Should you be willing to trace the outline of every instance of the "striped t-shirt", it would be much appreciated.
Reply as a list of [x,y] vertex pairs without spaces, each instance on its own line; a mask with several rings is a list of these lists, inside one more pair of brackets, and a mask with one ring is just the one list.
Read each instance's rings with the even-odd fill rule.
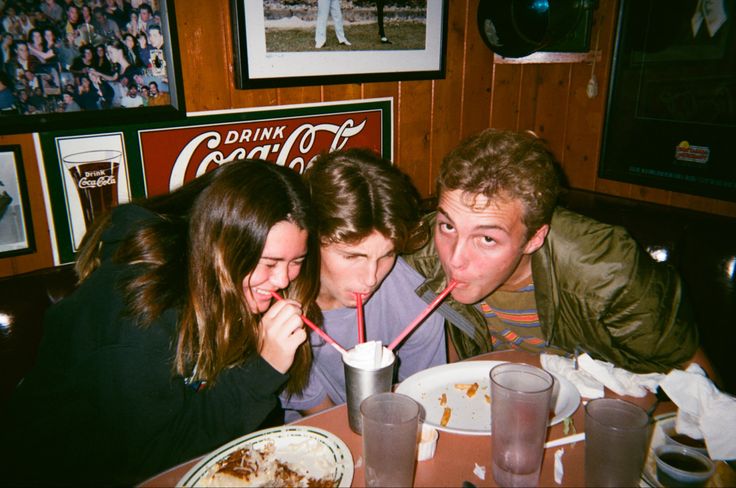
[[480,308],[486,319],[492,337],[493,350],[500,350],[514,348],[538,353],[544,351],[546,342],[541,328],[534,293],[534,284],[529,284],[518,290],[512,291],[496,291],[480,304]]

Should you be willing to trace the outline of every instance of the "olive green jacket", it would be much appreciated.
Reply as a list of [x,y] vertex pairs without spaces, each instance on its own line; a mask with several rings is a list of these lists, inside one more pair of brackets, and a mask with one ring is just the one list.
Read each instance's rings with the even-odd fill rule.
[[[604,224],[559,207],[553,215],[548,236],[543,246],[532,255],[532,269],[537,307],[541,326],[548,345],[572,353],[578,348],[594,357],[634,372],[665,372],[686,362],[692,357],[699,344],[698,332],[689,306],[683,295],[682,284],[677,272],[668,264],[655,262],[622,227]],[[459,304],[450,295],[438,310],[448,322],[448,332],[461,359],[492,350],[490,332],[485,319],[476,306]],[[415,292],[429,303],[446,286],[446,279],[431,239],[427,246],[403,258],[427,279]],[[428,218],[433,229],[435,214],[430,214]]]

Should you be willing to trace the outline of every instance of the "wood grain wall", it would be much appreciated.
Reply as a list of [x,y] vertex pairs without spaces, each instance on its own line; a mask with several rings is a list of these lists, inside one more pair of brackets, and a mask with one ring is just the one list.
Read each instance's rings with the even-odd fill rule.
[[[384,97],[393,97],[395,101],[395,163],[410,175],[423,195],[430,195],[440,159],[464,137],[489,126],[520,130],[531,129],[547,140],[564,168],[570,186],[605,193],[736,217],[736,203],[717,200],[603,179],[597,175],[618,0],[600,0],[594,19],[591,45],[600,52],[600,61],[593,66],[588,62],[549,64],[494,64],[494,56],[481,40],[476,27],[476,11],[479,0],[450,0],[447,45],[447,72],[444,80],[348,84],[250,90],[237,90],[234,84],[232,33],[230,25],[230,0],[208,0],[206,9],[200,0],[176,0],[177,23],[187,111],[198,111]],[[37,253],[0,260],[0,277],[52,265],[52,256],[35,152],[31,134],[0,137],[0,144],[21,144],[31,198]],[[599,95],[591,100],[586,96],[586,86],[593,69],[599,81]]]

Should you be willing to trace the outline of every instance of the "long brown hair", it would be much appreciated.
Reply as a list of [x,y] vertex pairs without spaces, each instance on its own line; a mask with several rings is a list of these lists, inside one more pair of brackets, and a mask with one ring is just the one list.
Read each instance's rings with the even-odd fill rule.
[[[135,203],[162,217],[140,225],[125,238],[114,257],[115,261],[135,267],[136,272],[124,280],[122,286],[129,312],[143,326],[148,326],[167,309],[173,308],[179,311],[178,337],[174,365],[176,373],[197,379],[213,382],[222,370],[239,364],[259,351],[259,315],[249,311],[242,288],[243,279],[257,266],[270,229],[278,222],[288,221],[308,231],[308,253],[298,276],[290,285],[288,295],[301,303],[307,316],[318,320],[320,315],[316,302],[319,284],[319,248],[308,192],[295,171],[263,161],[243,160],[228,163],[199,177],[171,193]],[[101,251],[100,236],[109,223],[107,218],[93,228],[83,243],[76,268],[82,280],[96,268]],[[300,391],[306,383],[311,362],[311,351],[306,341],[298,350],[291,368],[288,391]]]

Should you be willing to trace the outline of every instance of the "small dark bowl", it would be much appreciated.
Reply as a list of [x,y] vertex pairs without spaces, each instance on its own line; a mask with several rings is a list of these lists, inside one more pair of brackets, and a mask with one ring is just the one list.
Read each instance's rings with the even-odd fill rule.
[[705,442],[701,440],[691,438],[683,434],[678,434],[675,428],[676,420],[673,416],[672,418],[662,421],[660,425],[665,436],[665,442],[668,444],[676,445],[680,447],[688,447],[697,450],[708,457],[708,453]]
[[692,448],[678,446],[670,444],[665,444],[655,448],[655,454],[657,477],[658,481],[667,487],[703,487],[716,470],[713,461],[705,455]]

